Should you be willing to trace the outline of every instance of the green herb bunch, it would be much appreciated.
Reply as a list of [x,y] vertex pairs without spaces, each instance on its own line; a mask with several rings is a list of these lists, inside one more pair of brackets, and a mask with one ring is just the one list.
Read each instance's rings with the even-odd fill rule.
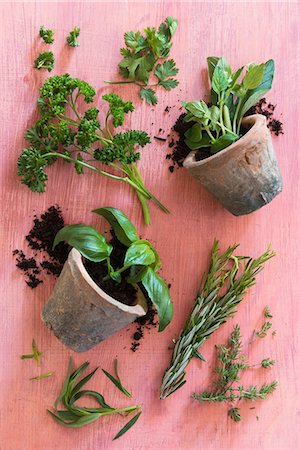
[[54,55],[52,51],[47,51],[40,53],[34,62],[34,67],[39,70],[42,69],[47,69],[49,72],[53,70],[54,66]]
[[[61,391],[54,404],[54,412],[48,410],[52,417],[60,424],[66,427],[73,428],[80,428],[93,422],[106,415],[112,415],[116,414],[126,416],[132,413],[137,413],[119,432],[114,439],[116,439],[123,435],[137,420],[141,414],[141,405],[136,405],[119,408],[114,408],[107,404],[103,395],[93,390],[86,390],[81,388],[93,377],[98,368],[97,368],[83,378],[79,379],[90,363],[86,362],[73,372],[72,365],[72,359],[70,358],[67,374]],[[92,398],[100,405],[96,408],[77,406],[77,400],[86,398],[88,397]],[[63,409],[59,407],[62,403]]]
[[186,110],[185,122],[192,122],[192,126],[185,132],[185,141],[187,145],[191,150],[203,149],[209,150],[212,155],[222,150],[236,141],[241,137],[241,126],[243,117],[250,108],[271,89],[274,73],[274,60],[269,60],[265,63],[257,65],[252,63],[247,66],[246,72],[242,80],[240,78],[242,74],[244,67],[239,68],[235,73],[224,58],[216,57],[207,57],[209,75],[211,82],[211,96],[210,105],[206,104],[203,100],[187,102],[182,102]]
[[40,36],[46,44],[52,44],[54,41],[54,30],[50,29],[44,29],[46,28],[42,25],[40,28],[39,33]]
[[235,256],[234,252],[238,246],[237,244],[230,246],[223,254],[219,254],[218,240],[213,243],[211,261],[207,276],[203,277],[193,310],[177,340],[173,351],[170,366],[164,373],[159,398],[164,399],[181,387],[186,382],[185,378],[186,374],[185,369],[193,357],[197,357],[205,361],[204,357],[199,353],[199,349],[214,331],[218,329],[229,318],[235,314],[237,306],[243,299],[248,289],[256,283],[256,276],[264,268],[264,263],[276,254],[268,248],[258,259],[242,256]]
[[217,378],[215,382],[212,391],[206,391],[199,394],[194,392],[193,398],[202,402],[218,402],[216,403],[226,402],[230,404],[230,408],[227,415],[236,422],[241,421],[240,409],[237,405],[239,401],[243,400],[250,401],[256,401],[260,399],[264,399],[277,388],[278,382],[273,381],[260,387],[250,385],[247,389],[239,383],[241,375],[245,370],[258,366],[265,369],[274,365],[275,361],[269,358],[262,359],[261,364],[249,365],[245,356],[240,353],[242,347],[240,329],[239,325],[236,325],[231,333],[228,345],[224,345],[216,346],[218,350],[217,357],[218,361],[218,365],[215,371]]
[[171,321],[173,316],[173,306],[166,282],[157,274],[161,266],[160,257],[149,241],[140,239],[133,224],[123,212],[115,208],[107,207],[97,209],[93,211],[106,219],[112,227],[117,238],[127,249],[124,259],[122,267],[113,267],[111,263],[110,256],[113,249],[111,244],[107,243],[106,238],[94,228],[83,224],[76,224],[64,227],[56,235],[53,246],[54,247],[62,241],[66,241],[71,246],[75,248],[80,252],[82,256],[93,262],[103,262],[107,267],[107,280],[110,278],[117,283],[121,282],[123,276],[125,276],[126,282],[135,285],[139,283],[146,291],[150,299],[156,308],[159,319],[159,331],[163,331]]
[[[116,94],[107,94],[102,97],[108,106],[104,124],[100,124],[98,116],[99,111],[95,106],[91,106],[83,111],[79,104],[82,99],[86,104],[92,103],[96,94],[94,88],[86,82],[77,78],[73,78],[68,74],[48,78],[40,88],[40,96],[38,100],[38,106],[40,117],[34,125],[26,131],[25,138],[31,146],[23,150],[18,160],[18,175],[22,177],[22,182],[35,192],[44,192],[47,178],[46,167],[53,164],[58,158],[73,164],[78,175],[86,168],[112,179],[127,183],[135,189],[143,209],[146,224],[150,224],[150,215],[148,202],[151,198],[164,212],[169,212],[149,191],[145,186],[135,162],[141,157],[137,147],[143,147],[151,141],[146,132],[138,130],[130,130],[116,133],[115,129],[123,125],[127,113],[134,111],[132,101],[124,101]],[[100,162],[119,172],[121,176],[115,175],[108,171],[98,169],[93,163]]]
[[66,39],[68,44],[72,47],[76,47],[80,46],[80,44],[77,38],[79,37],[80,33],[80,27],[76,26],[69,34]]
[[[179,82],[173,77],[177,75],[178,69],[174,60],[168,59],[170,51],[172,45],[171,40],[177,28],[178,24],[177,20],[171,17],[167,17],[164,23],[159,26],[158,30],[149,27],[144,30],[144,37],[141,32],[126,32],[124,38],[126,47],[120,49],[123,58],[119,64],[120,74],[130,81],[114,82],[107,81],[107,83],[114,84],[134,84],[140,87],[140,97],[149,104],[155,105],[158,101],[157,97],[153,88],[160,86],[168,91],[178,86]],[[154,83],[149,85],[151,75],[154,75],[158,80]]]

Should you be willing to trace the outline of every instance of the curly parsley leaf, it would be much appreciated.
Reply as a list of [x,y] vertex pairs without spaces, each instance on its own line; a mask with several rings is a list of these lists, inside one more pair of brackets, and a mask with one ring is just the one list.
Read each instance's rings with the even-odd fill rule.
[[69,34],[67,37],[67,43],[72,47],[78,47],[80,44],[77,38],[79,37],[80,33],[80,27],[76,26]]
[[39,70],[42,69],[47,69],[49,72],[53,70],[54,66],[54,56],[53,52],[49,51],[51,52],[43,52],[39,54],[39,55],[34,62],[34,67]]
[[44,29],[46,28],[42,25],[40,28],[39,33],[40,37],[43,39],[46,44],[52,44],[54,41],[54,30],[48,29]]

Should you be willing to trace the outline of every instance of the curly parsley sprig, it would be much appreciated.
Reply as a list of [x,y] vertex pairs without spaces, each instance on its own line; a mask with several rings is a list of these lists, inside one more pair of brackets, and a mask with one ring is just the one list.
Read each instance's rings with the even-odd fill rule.
[[[150,137],[144,131],[136,130],[115,133],[115,128],[123,125],[126,114],[134,110],[133,104],[129,101],[125,102],[116,94],[107,94],[102,97],[108,104],[108,108],[104,125],[100,124],[98,117],[99,110],[93,105],[81,113],[78,103],[79,99],[83,99],[86,104],[92,103],[96,94],[94,88],[84,81],[77,78],[73,78],[68,74],[48,78],[41,87],[38,105],[40,116],[36,123],[26,131],[25,138],[31,146],[23,150],[17,161],[18,175],[22,177],[21,182],[26,185],[34,192],[44,192],[48,177],[45,168],[60,158],[69,163],[73,163],[77,173],[82,174],[85,167],[106,177],[124,182],[132,186],[135,190],[141,203],[146,224],[150,224],[150,217],[148,201],[152,199],[164,212],[169,212],[150,192],[145,186],[141,176],[135,163],[140,157],[138,146],[142,148],[150,142]],[[105,170],[101,170],[92,164],[98,161],[120,172],[120,177]]]
[[[126,47],[121,48],[120,52],[123,58],[119,64],[119,70],[122,77],[130,81],[105,81],[110,84],[134,84],[140,87],[140,97],[149,104],[155,105],[158,101],[156,94],[153,88],[160,86],[168,91],[178,86],[179,82],[173,77],[177,75],[179,69],[176,66],[174,59],[168,59],[170,51],[172,45],[171,40],[177,28],[178,24],[177,20],[169,16],[159,27],[158,30],[149,27],[144,30],[145,35],[138,31],[136,32],[130,31],[125,33],[124,38]],[[155,83],[149,85],[149,80],[152,74],[158,79]]]

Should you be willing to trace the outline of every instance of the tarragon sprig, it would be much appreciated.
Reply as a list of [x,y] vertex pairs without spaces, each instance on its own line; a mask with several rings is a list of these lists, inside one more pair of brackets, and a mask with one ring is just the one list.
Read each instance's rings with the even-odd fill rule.
[[[60,424],[66,427],[73,428],[79,428],[89,424],[97,420],[101,417],[107,415],[119,414],[127,416],[128,414],[137,413],[119,432],[114,439],[116,439],[126,432],[137,420],[141,413],[141,405],[136,405],[119,408],[114,408],[108,405],[104,399],[103,395],[93,390],[86,390],[81,388],[93,377],[98,368],[94,369],[91,373],[80,379],[83,373],[90,363],[86,362],[73,372],[72,365],[72,360],[70,357],[67,375],[61,391],[54,404],[54,412],[49,410],[49,414]],[[77,403],[78,399],[91,397],[100,405],[96,408],[79,406]],[[63,410],[58,406],[61,404],[63,405]]]
[[163,378],[160,393],[160,398],[164,399],[181,387],[186,382],[185,377],[186,373],[185,370],[190,361],[194,357],[204,359],[198,350],[213,332],[219,328],[228,318],[233,316],[239,303],[242,301],[248,289],[256,283],[256,276],[263,269],[264,263],[276,254],[269,248],[258,259],[242,256],[235,256],[234,252],[238,246],[237,244],[230,246],[223,254],[219,254],[219,248],[218,241],[215,241],[212,248],[212,257],[208,273],[205,282],[201,282],[201,286],[192,312],[177,340],[172,356],[170,366],[165,372]]

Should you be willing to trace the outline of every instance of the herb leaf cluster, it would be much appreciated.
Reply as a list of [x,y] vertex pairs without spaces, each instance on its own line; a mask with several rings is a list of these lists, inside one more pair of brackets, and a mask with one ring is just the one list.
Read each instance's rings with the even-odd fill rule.
[[241,80],[241,77],[244,67],[240,68],[234,72],[226,60],[222,57],[207,57],[208,71],[211,83],[211,98],[209,106],[202,100],[198,101],[182,102],[187,112],[185,119],[186,122],[191,122],[191,127],[185,133],[185,142],[191,150],[202,149],[209,150],[212,155],[224,149],[236,141],[241,137],[241,125],[243,117],[250,108],[271,89],[274,73],[274,62],[272,59],[264,63],[259,65],[252,63],[248,65],[244,76]]
[[44,51],[46,52],[41,52],[35,60],[34,63],[34,67],[39,70],[42,69],[47,69],[49,72],[53,70],[54,66],[54,55],[52,51]]
[[76,26],[69,34],[66,39],[68,44],[72,47],[76,47],[80,46],[80,44],[77,38],[79,37],[80,33],[80,27]]
[[237,306],[243,299],[248,289],[256,283],[256,277],[263,269],[264,263],[276,254],[268,248],[258,259],[242,256],[236,256],[234,252],[238,246],[237,244],[230,246],[224,253],[220,254],[218,241],[214,241],[212,249],[211,261],[207,276],[202,279],[200,290],[197,296],[192,312],[178,338],[173,351],[169,368],[164,372],[160,393],[160,398],[164,399],[185,384],[186,368],[192,358],[197,357],[204,360],[203,356],[198,351],[211,334],[219,328],[229,318],[235,314]]
[[[82,111],[81,100],[88,104],[93,102],[96,94],[95,89],[85,81],[77,78],[72,78],[68,73],[48,78],[40,88],[40,96],[37,103],[40,117],[33,126],[26,131],[25,138],[29,143],[29,148],[24,149],[18,159],[18,175],[22,178],[21,182],[26,185],[34,192],[44,192],[48,176],[45,169],[59,159],[73,164],[77,173],[82,174],[85,168],[89,169],[104,176],[127,183],[135,189],[142,207],[146,224],[150,224],[150,215],[148,203],[151,199],[165,212],[169,211],[149,191],[145,186],[135,163],[141,158],[138,150],[150,142],[150,138],[146,132],[139,130],[130,130],[116,133],[115,129],[123,125],[127,114],[135,110],[131,101],[123,101],[118,95],[111,93],[102,97],[108,106],[104,123],[100,125],[99,110],[93,105]],[[120,172],[120,177],[105,170],[100,170],[94,164],[98,161]]]
[[[125,33],[124,37],[125,45],[120,51],[123,58],[119,64],[119,70],[123,78],[130,80],[123,82],[113,82],[107,81],[107,83],[114,84],[136,84],[140,89],[140,97],[149,104],[153,105],[157,104],[158,100],[154,88],[160,86],[168,91],[178,86],[179,82],[174,78],[178,72],[174,59],[168,59],[172,44],[171,40],[177,28],[178,24],[177,20],[169,16],[159,27],[158,30],[149,27],[144,30],[144,35],[139,31],[135,32],[131,31]],[[154,83],[149,85],[152,74],[158,80]]]
[[[82,389],[87,382],[93,377],[98,368],[94,369],[92,372],[80,379],[86,369],[89,365],[89,362],[85,362],[77,369],[73,372],[72,363],[72,358],[70,358],[67,374],[61,391],[54,404],[54,412],[49,410],[49,414],[60,424],[66,427],[73,428],[80,428],[93,422],[106,415],[120,414],[126,416],[137,411],[135,422],[133,417],[119,432],[114,439],[118,438],[128,430],[136,421],[141,413],[141,405],[136,405],[120,408],[114,408],[107,404],[103,395],[93,390],[88,390]],[[83,407],[77,405],[77,400],[91,396],[99,405],[97,408]],[[65,408],[61,409],[60,404]]]
[[46,29],[43,25],[40,27],[39,34],[40,36],[46,44],[52,44],[54,41],[54,30],[48,29]]
[[223,345],[215,346],[218,350],[217,354],[218,364],[215,370],[217,377],[214,383],[214,388],[210,391],[206,391],[200,394],[194,393],[191,397],[202,402],[226,402],[230,403],[230,408],[227,415],[236,422],[241,421],[240,409],[237,405],[239,401],[243,400],[250,401],[256,401],[260,399],[264,399],[277,388],[278,382],[273,381],[260,387],[251,385],[246,388],[239,383],[242,372],[253,367],[258,366],[266,369],[274,365],[275,361],[268,358],[263,359],[260,364],[253,365],[249,365],[245,356],[241,354],[242,343],[239,325],[236,325],[231,333],[229,341],[227,345]]
[[134,226],[125,214],[122,211],[109,207],[94,210],[93,212],[102,216],[107,220],[112,227],[118,240],[124,245],[128,247],[125,256],[122,267],[114,268],[111,263],[110,256],[113,247],[106,241],[105,237],[92,227],[81,224],[76,224],[64,227],[57,234],[54,241],[54,247],[61,242],[64,241],[78,250],[82,256],[94,262],[102,262],[106,264],[107,268],[107,277],[113,279],[116,283],[120,283],[124,272],[130,272],[126,279],[128,283],[133,284],[140,283],[147,292],[150,299],[156,308],[159,319],[159,331],[163,331],[171,321],[173,316],[173,306],[166,282],[157,274],[161,266],[160,257],[149,241],[140,239]]

